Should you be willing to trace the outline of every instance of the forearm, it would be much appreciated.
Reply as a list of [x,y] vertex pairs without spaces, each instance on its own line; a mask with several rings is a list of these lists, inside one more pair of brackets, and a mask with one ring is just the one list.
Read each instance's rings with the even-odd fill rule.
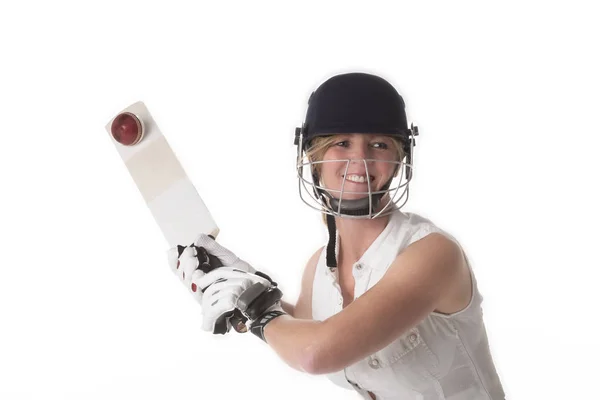
[[282,301],[281,300],[281,305],[283,309],[287,314],[291,316],[295,316],[295,306],[289,303]]
[[311,373],[315,370],[314,361],[314,353],[318,346],[318,342],[321,332],[322,322],[318,321],[294,318],[288,315],[283,315],[266,324],[264,333],[266,341],[280,357],[284,361],[293,368],[303,372]]

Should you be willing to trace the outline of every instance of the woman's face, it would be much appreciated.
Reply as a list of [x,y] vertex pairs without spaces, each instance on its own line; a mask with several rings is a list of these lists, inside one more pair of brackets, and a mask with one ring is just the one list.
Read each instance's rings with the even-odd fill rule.
[[[369,189],[367,179],[369,179],[372,192],[379,190],[392,176],[398,164],[384,161],[398,161],[398,153],[392,138],[384,135],[370,134],[341,134],[335,136],[335,141],[326,151],[323,157],[323,161],[344,160],[336,162],[325,162],[321,164],[321,184],[329,189],[341,191],[343,186],[344,193],[342,199],[351,199],[364,198],[365,194],[346,192],[363,192],[368,193]],[[331,192],[335,198],[340,198],[340,192]]]

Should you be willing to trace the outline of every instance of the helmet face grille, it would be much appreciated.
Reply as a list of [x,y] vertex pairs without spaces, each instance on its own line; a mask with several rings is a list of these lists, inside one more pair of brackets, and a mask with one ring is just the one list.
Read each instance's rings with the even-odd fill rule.
[[[342,160],[310,161],[305,155],[297,164],[297,171],[299,182],[299,194],[304,203],[310,207],[320,212],[336,216],[361,219],[371,219],[387,215],[397,208],[398,203],[403,199],[402,207],[408,199],[408,187],[412,174],[406,175],[404,171],[411,171],[413,166],[404,161],[389,161],[369,159],[357,160]],[[345,173],[340,187],[330,188],[318,181],[317,175],[313,172],[317,164],[334,163],[342,163],[347,172],[350,163],[363,162],[367,176],[369,175],[369,164],[377,162],[393,163],[398,173],[379,189],[372,187],[368,180],[362,185],[367,187],[359,191],[351,189]]]

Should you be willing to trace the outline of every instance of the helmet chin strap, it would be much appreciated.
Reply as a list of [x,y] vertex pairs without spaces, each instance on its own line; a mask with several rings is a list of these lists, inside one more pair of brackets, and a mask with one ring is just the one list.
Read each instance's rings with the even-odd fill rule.
[[383,194],[381,193],[372,195],[372,209],[369,209],[369,205],[370,201],[368,196],[364,198],[348,200],[341,200],[334,197],[329,193],[323,191],[322,196],[323,200],[328,204],[331,209],[338,210],[341,215],[360,216],[371,214],[378,206]]

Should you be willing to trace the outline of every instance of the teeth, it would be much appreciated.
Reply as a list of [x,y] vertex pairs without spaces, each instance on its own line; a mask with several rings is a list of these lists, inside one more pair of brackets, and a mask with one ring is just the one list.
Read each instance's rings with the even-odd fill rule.
[[[361,183],[365,183],[366,181],[366,176],[362,175],[349,175],[345,178],[351,181]],[[369,177],[370,180],[373,180],[373,177]]]

